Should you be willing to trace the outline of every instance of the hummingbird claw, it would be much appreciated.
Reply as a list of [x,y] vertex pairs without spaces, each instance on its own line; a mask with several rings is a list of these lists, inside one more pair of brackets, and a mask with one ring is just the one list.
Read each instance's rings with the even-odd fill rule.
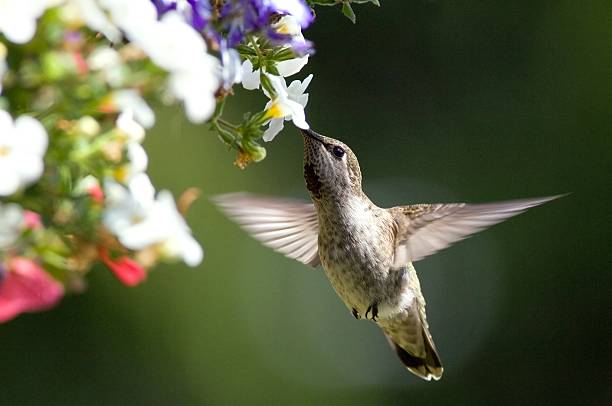
[[352,308],[352,314],[355,318],[356,319],[360,319],[360,316],[358,312],[355,308]]
[[366,311],[365,315],[366,319],[368,319],[368,315],[371,311],[372,315],[371,320],[377,322],[378,310],[378,304],[379,303],[375,302],[371,305],[370,305]]

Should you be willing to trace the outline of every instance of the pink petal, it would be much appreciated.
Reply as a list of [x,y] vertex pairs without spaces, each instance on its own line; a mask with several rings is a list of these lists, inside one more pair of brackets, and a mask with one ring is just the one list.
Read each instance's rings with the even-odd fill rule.
[[119,257],[118,259],[114,260],[109,257],[107,249],[103,247],[99,247],[99,254],[101,259],[122,283],[128,286],[136,286],[146,279],[147,274],[143,267],[141,266],[135,261],[126,256]]
[[64,294],[64,290],[63,285],[56,281],[37,264],[29,259],[23,258],[13,258],[8,265],[8,273],[5,279],[0,284],[0,322],[5,322],[12,319],[18,315],[25,312],[34,312],[47,310],[57,304]]
[[100,185],[99,184],[95,184],[93,185],[92,185],[87,188],[87,192],[93,201],[99,204],[102,204],[104,200],[104,193]]
[[24,223],[27,229],[37,229],[42,228],[42,223],[41,218],[39,214],[35,212],[27,210],[25,210],[23,214],[24,218]]

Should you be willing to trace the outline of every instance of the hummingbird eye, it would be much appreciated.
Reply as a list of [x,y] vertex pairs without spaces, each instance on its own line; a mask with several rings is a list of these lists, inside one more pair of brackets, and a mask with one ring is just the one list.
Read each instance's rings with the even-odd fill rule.
[[345,153],[344,149],[339,146],[335,146],[332,148],[332,152],[336,157],[341,158],[343,157]]

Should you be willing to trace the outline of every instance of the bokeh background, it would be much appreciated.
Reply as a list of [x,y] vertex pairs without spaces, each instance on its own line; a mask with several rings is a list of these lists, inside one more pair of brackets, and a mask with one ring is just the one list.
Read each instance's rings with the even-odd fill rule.
[[[608,1],[381,1],[383,7],[357,6],[358,23],[354,26],[334,8],[320,8],[317,22],[305,35],[316,42],[317,53],[298,78],[314,72],[307,114],[313,129],[349,143],[360,158],[366,192],[379,205],[448,201],[485,201],[573,192],[570,196],[533,210],[416,264],[427,300],[430,325],[446,369],[441,382],[424,382],[405,371],[373,324],[355,321],[333,292],[321,270],[312,270],[263,248],[223,216],[205,198],[218,193],[239,191],[307,198],[301,174],[302,144],[297,132],[290,127],[268,146],[268,160],[242,171],[232,165],[234,156],[208,130],[187,124],[181,111],[160,109],[158,123],[147,139],[153,183],[178,193],[195,184],[205,195],[189,212],[189,221],[207,251],[203,265],[194,270],[179,265],[159,267],[142,287],[125,288],[104,269],[94,271],[87,294],[67,298],[52,312],[22,316],[0,328],[0,405],[223,404],[443,405],[612,404],[612,260],[611,256],[612,138],[612,4]],[[230,115],[261,108],[265,100],[255,94],[241,94],[241,102],[232,101]]]

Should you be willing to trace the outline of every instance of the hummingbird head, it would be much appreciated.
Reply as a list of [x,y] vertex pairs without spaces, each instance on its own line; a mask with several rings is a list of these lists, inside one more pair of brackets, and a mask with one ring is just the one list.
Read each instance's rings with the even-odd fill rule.
[[347,145],[335,139],[321,135],[311,130],[300,130],[304,140],[304,175],[309,192],[314,201],[343,199],[351,195],[360,195],[362,178],[358,161],[355,155]]

